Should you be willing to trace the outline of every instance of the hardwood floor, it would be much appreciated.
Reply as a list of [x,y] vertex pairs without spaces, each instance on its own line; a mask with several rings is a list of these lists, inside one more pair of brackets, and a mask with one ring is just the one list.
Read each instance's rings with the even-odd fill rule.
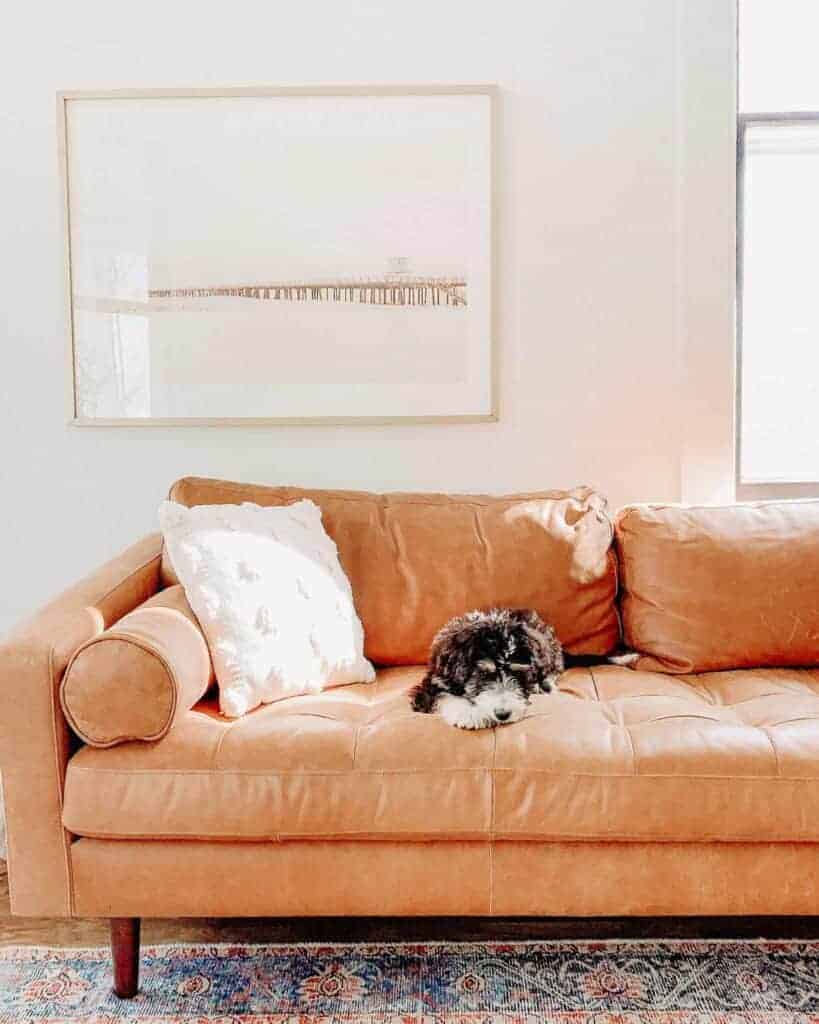
[[[145,919],[142,924],[142,945],[171,942],[209,943],[218,942],[363,942],[444,940],[459,941],[507,941],[531,939],[686,938],[736,937],[819,938],[819,917],[758,917],[752,918],[702,917],[696,918],[498,919],[474,918],[382,918],[224,919]],[[109,920],[71,920],[12,917],[10,913],[7,876],[4,863],[0,860],[0,945],[107,946],[109,942]]]

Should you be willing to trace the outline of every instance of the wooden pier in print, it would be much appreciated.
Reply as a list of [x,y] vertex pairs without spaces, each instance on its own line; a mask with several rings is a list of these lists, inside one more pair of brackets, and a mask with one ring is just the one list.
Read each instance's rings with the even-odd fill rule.
[[465,279],[406,277],[395,278],[315,281],[311,282],[283,282],[258,284],[162,289],[151,289],[148,293],[149,299],[170,299],[218,297],[237,297],[258,300],[355,303],[383,306],[440,306],[463,307],[467,305],[466,283]]

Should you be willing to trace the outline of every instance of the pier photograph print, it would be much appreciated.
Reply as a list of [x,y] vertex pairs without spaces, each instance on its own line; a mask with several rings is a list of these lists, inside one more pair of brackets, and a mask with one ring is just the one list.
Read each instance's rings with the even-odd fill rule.
[[492,87],[448,87],[444,89],[254,90],[194,93],[62,94],[58,111],[65,176],[68,306],[73,379],[71,419],[80,424],[258,421],[274,422],[476,420],[494,418],[492,150]]

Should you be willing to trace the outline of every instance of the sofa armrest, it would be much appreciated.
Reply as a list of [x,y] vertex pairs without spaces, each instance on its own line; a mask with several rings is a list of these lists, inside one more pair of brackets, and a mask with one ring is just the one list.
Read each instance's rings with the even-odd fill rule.
[[59,685],[69,661],[79,646],[112,624],[159,590],[162,541],[160,533],[143,539],[69,589],[14,630],[0,646],[0,766],[7,819],[9,875],[13,913],[34,916],[71,916],[72,910],[69,846],[72,838],[62,827],[63,783],[71,745],[70,734],[59,703]]

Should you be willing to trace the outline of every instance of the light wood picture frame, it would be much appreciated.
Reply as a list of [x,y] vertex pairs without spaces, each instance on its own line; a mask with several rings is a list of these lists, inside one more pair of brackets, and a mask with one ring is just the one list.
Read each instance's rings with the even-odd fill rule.
[[485,422],[497,419],[495,134],[498,90],[493,84],[83,91],[64,91],[57,96],[58,147],[64,215],[66,315],[69,350],[69,421],[78,426],[140,426]]

